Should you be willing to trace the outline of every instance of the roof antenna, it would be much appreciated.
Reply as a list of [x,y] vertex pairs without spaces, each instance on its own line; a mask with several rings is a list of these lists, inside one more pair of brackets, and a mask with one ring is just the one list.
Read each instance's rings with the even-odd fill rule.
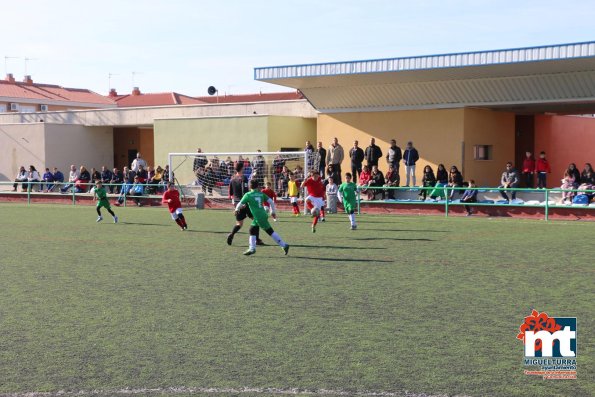
[[109,72],[108,75],[108,92],[110,92],[112,87],[111,84],[111,80],[112,76],[116,76],[120,74],[114,73]]

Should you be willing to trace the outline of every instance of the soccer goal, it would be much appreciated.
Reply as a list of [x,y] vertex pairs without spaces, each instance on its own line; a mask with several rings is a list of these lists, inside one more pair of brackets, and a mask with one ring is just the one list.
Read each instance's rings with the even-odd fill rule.
[[[276,195],[277,207],[282,210],[290,208],[288,190],[289,174],[293,173],[297,182],[298,187],[310,171],[319,170],[320,159],[317,153],[292,151],[294,152],[243,152],[183,153],[169,153],[168,158],[170,180],[174,180],[190,194],[203,193],[208,206],[216,208],[232,208],[232,203],[229,192],[230,182],[236,173],[235,169],[238,163],[243,163],[243,175],[248,181],[256,178],[262,187],[268,186]],[[304,193],[300,190],[298,199],[300,204],[304,205]]]

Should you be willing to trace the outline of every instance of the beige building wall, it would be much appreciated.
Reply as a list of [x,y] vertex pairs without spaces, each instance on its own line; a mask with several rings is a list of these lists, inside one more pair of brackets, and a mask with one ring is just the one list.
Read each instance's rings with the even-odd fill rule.
[[79,125],[57,124],[45,124],[45,142],[46,166],[50,168],[57,166],[65,175],[67,179],[70,165],[73,164],[79,167],[83,165],[89,170],[94,167],[100,170],[103,165],[112,169],[114,159],[113,150],[113,129],[110,127],[87,127]]
[[[498,186],[500,182],[500,177],[505,168],[506,162],[510,161],[514,163],[515,153],[515,115],[511,113],[479,109],[465,109],[464,125],[465,159],[463,174],[465,180],[474,179],[478,186]],[[489,160],[474,160],[474,149],[475,145],[491,145],[493,158]],[[523,165],[516,165],[517,168]]]
[[[32,123],[30,124],[0,124],[0,181],[13,181],[20,167],[23,166],[28,170],[29,165],[34,165],[39,172],[44,168],[46,159],[45,150],[45,125],[42,123]],[[5,189],[7,186],[0,186],[0,189]]]
[[[358,140],[360,147],[364,150],[370,143],[370,138],[374,137],[378,146],[383,150],[383,158],[387,155],[390,139],[396,139],[398,145],[403,151],[408,141],[412,141],[419,153],[420,159],[416,167],[417,184],[421,184],[421,179],[425,165],[431,165],[435,172],[439,163],[443,163],[447,168],[454,164],[461,169],[463,159],[464,109],[444,110],[404,111],[327,114],[320,114],[318,120],[318,140],[322,142],[324,147],[328,149],[334,137],[338,138],[345,151],[345,159],[342,165],[342,172],[350,171],[350,164],[348,152],[353,145],[353,140]],[[379,163],[379,168],[384,174],[388,169],[387,164],[384,160]],[[400,170],[402,186],[404,184],[405,166],[401,164]]]
[[[233,152],[278,151],[282,148],[293,147],[303,149],[306,140],[315,140],[316,134],[316,120],[297,117],[257,115],[253,116],[195,118],[185,119],[170,119],[156,120],[154,126],[155,164],[166,164],[169,153],[175,152],[180,153],[184,152],[193,153],[200,147],[203,152]],[[194,158],[188,158],[185,163],[177,168],[183,159],[179,157],[174,165],[176,176],[181,183],[187,183],[193,179],[192,164]]]

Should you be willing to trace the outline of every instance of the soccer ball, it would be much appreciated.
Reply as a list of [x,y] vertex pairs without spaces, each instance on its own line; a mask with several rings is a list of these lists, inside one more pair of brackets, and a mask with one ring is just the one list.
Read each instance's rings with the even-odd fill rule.
[[311,213],[312,217],[317,217],[320,213],[320,209],[316,207],[315,207],[311,209]]

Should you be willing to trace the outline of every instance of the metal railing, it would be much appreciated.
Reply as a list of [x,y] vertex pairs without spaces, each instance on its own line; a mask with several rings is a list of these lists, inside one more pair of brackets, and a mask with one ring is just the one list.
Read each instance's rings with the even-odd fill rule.
[[[449,207],[453,206],[492,207],[539,208],[544,209],[544,216],[546,221],[549,220],[550,209],[564,208],[581,209],[595,209],[595,206],[588,206],[595,194],[595,190],[551,188],[547,189],[507,188],[477,187],[473,188],[444,186],[436,187],[384,187],[375,186],[371,187],[357,186],[357,210],[360,214],[362,203],[381,203],[392,204],[444,206],[445,217],[449,217]],[[503,192],[510,194],[514,192],[537,194],[543,194],[543,201],[538,204],[532,203],[520,202],[516,203],[511,200],[506,203],[492,202],[462,202],[456,197],[452,197],[458,192],[462,193],[466,190],[474,190],[480,193],[497,193],[500,197],[497,201],[502,201],[506,200],[499,194]],[[388,199],[379,200],[375,199],[365,200],[362,199],[362,192],[369,190],[373,192],[374,196],[381,192],[385,195],[390,191],[401,192],[420,192],[425,190],[428,194],[433,191],[439,191],[444,198],[439,200]],[[570,205],[563,203],[551,203],[552,195],[560,193],[573,193],[572,196],[578,195],[578,193],[587,195],[589,199],[587,204],[576,204]]]

